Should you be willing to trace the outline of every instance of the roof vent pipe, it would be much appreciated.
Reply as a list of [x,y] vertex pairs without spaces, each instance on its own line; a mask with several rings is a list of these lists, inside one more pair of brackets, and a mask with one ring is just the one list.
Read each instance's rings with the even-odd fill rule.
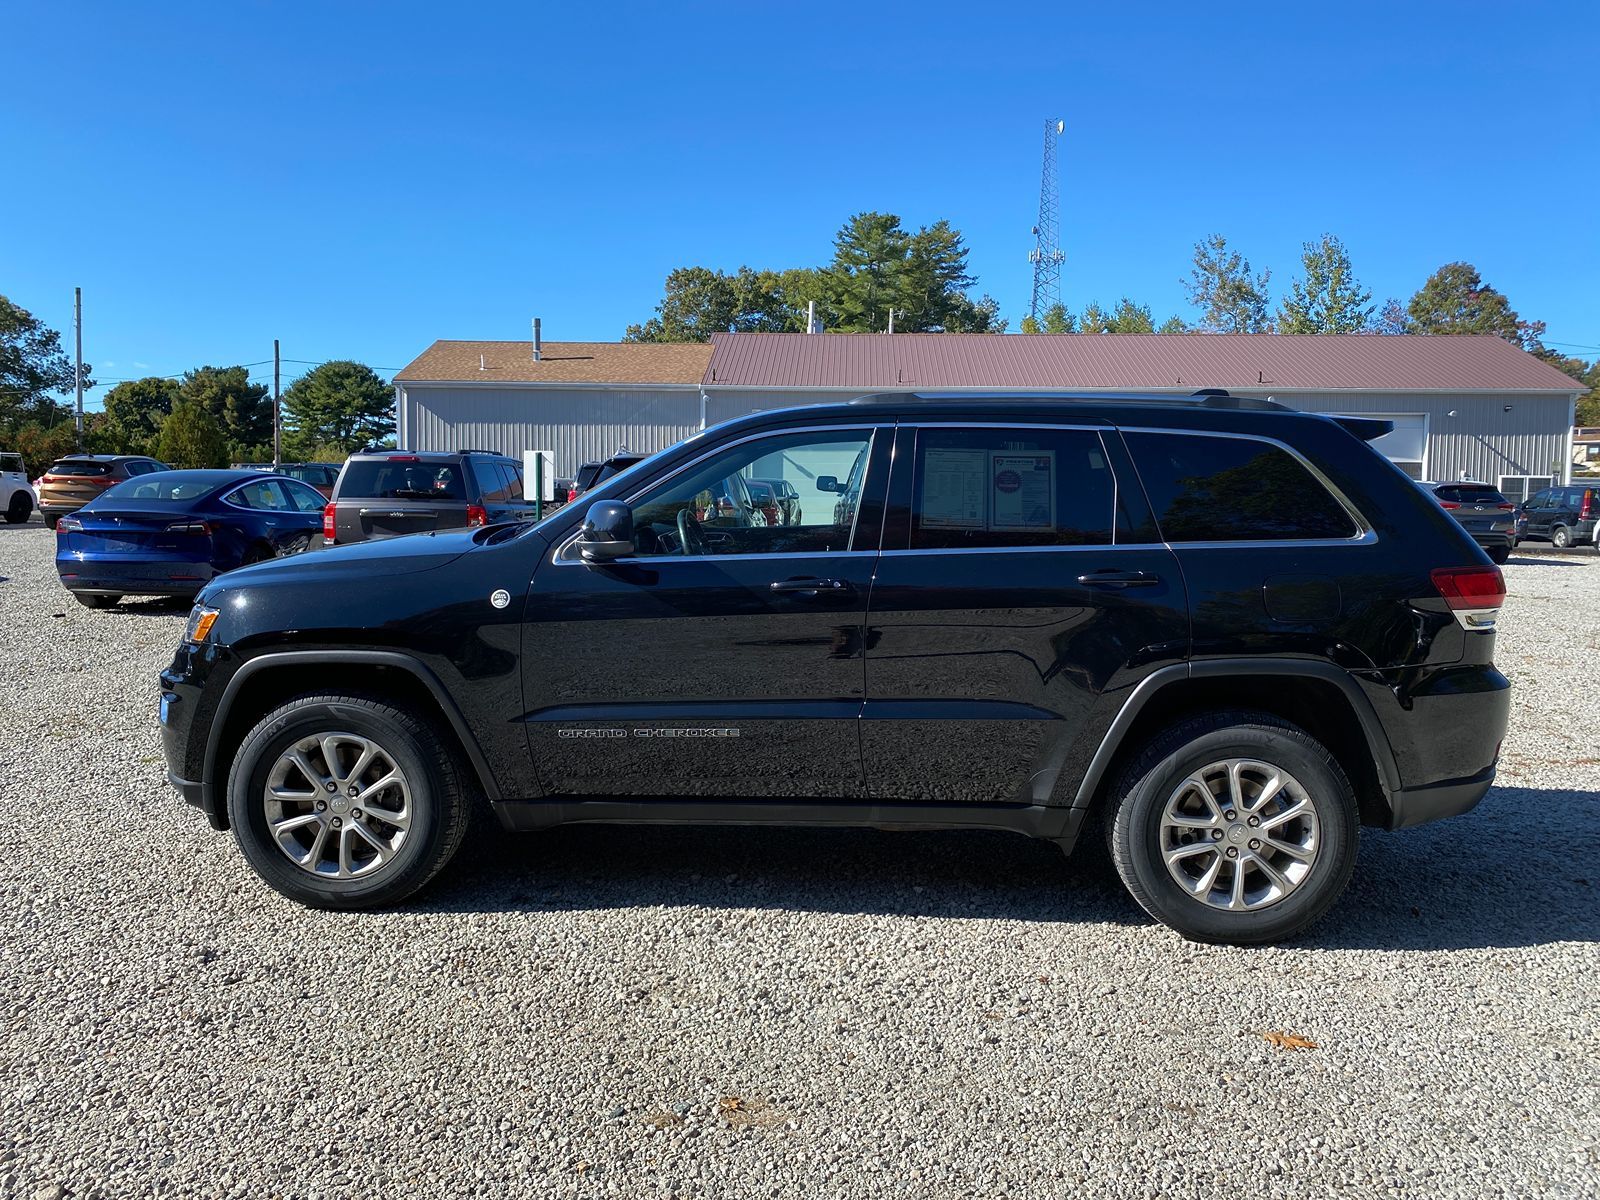
[[815,300],[808,301],[807,309],[806,334],[816,334],[821,332],[821,328],[816,316],[816,305]]
[[535,317],[532,321],[532,332],[533,344],[532,355],[533,361],[542,361],[541,318]]
[[480,372],[486,371],[486,356],[480,353],[480,363],[479,368]]

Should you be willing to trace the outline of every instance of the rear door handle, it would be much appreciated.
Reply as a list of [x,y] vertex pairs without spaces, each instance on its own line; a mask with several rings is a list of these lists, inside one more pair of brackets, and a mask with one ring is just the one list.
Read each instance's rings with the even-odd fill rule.
[[1086,586],[1114,588],[1121,588],[1158,585],[1161,577],[1150,573],[1139,571],[1102,570],[1081,575],[1076,578],[1079,583]]
[[831,598],[841,598],[854,594],[855,586],[846,580],[830,579],[792,579],[772,582],[769,586],[771,593],[791,594],[801,599],[812,599],[822,595]]

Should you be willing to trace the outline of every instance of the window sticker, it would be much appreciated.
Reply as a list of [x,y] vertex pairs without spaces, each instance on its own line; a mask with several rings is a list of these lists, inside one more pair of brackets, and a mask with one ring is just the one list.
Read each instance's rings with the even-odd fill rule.
[[926,450],[923,465],[923,480],[920,522],[923,527],[981,529],[985,527],[985,507],[984,484],[986,460],[989,452],[981,448],[933,448]]
[[1047,450],[1023,454],[994,450],[990,456],[990,475],[992,498],[988,528],[994,531],[1054,530],[1056,526],[1055,450]]

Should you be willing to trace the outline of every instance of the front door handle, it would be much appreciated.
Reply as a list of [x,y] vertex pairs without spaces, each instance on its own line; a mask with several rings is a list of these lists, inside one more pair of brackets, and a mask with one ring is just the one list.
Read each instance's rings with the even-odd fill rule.
[[1159,576],[1141,571],[1102,570],[1077,576],[1078,583],[1086,586],[1120,588],[1157,585],[1161,582]]
[[772,582],[768,587],[772,593],[789,594],[801,599],[814,599],[820,596],[826,596],[830,598],[843,598],[852,595],[855,591],[854,585],[845,579],[794,579]]

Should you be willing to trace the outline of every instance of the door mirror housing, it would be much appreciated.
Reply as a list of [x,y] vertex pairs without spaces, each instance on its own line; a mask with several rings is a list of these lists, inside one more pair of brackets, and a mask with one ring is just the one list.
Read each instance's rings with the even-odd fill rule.
[[625,504],[615,501],[607,500],[597,502],[590,506],[577,542],[580,555],[586,562],[608,562],[632,555],[636,552],[633,540],[634,527],[631,509]]
[[836,477],[827,475],[817,477],[816,482],[818,492],[837,493],[842,490]]

